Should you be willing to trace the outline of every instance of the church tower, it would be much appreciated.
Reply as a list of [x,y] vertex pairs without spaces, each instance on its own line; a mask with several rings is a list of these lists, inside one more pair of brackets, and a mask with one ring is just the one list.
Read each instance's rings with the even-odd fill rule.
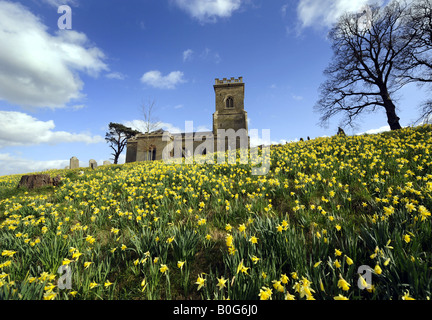
[[243,78],[239,77],[238,79],[233,78],[229,79],[225,78],[221,79],[215,79],[215,83],[214,87],[216,102],[216,110],[213,116],[213,132],[216,136],[218,129],[233,129],[237,131],[240,129],[244,129],[248,130],[247,119],[247,113],[244,109],[245,86],[243,82]]

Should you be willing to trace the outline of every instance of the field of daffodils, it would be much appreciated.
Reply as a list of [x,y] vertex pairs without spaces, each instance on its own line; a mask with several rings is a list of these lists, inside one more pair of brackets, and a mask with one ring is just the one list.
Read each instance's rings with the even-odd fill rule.
[[0,300],[25,299],[91,299],[151,299],[312,300],[369,300],[430,299],[432,287],[432,126],[421,126],[376,135],[338,136],[271,146],[270,171],[265,175],[252,175],[252,164],[239,163],[233,164],[166,164],[162,161],[134,163],[68,170],[50,170],[49,174],[62,176],[62,185],[34,190],[16,189],[21,175],[0,177]]

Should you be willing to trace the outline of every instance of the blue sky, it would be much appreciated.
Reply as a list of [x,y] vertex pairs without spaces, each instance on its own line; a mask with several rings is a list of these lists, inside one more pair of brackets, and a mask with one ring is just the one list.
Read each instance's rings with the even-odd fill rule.
[[[270,129],[272,142],[294,141],[300,138],[335,135],[339,122],[338,118],[332,119],[327,129],[318,125],[320,115],[312,110],[319,97],[319,86],[324,80],[323,71],[332,59],[331,44],[325,39],[329,28],[345,10],[359,11],[369,0],[105,0],[34,0],[6,1],[0,0],[0,175],[31,172],[67,166],[72,155],[79,158],[82,166],[88,166],[89,159],[95,159],[99,164],[112,157],[110,148],[104,139],[109,121],[133,126],[143,119],[139,109],[143,102],[155,101],[155,116],[165,130],[184,131],[185,121],[193,121],[196,130],[211,129],[215,98],[213,88],[215,78],[243,77],[245,84],[245,106],[249,119],[249,129]],[[417,106],[425,94],[413,85],[400,91],[399,112],[402,126],[410,125],[418,115]],[[347,133],[377,132],[387,128],[384,111],[373,115],[363,116],[354,130],[346,129]],[[58,19],[62,16],[56,11],[60,5],[69,5],[72,10],[72,30],[58,30]],[[119,162],[124,162],[125,151]]]

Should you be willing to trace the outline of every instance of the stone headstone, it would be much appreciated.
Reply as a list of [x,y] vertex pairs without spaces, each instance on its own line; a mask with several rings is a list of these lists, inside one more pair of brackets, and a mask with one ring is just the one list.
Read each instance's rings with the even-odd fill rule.
[[70,159],[70,163],[69,167],[70,169],[74,169],[79,168],[79,161],[75,156]]
[[70,166],[67,166],[63,169],[70,169]]
[[92,159],[89,161],[89,167],[93,169],[96,169],[97,168],[97,164],[96,160]]
[[28,189],[32,189],[41,187],[46,186],[57,186],[60,184],[61,180],[60,174],[53,178],[50,175],[46,174],[37,174],[35,175],[26,175],[22,176],[20,181],[18,185],[18,187],[27,187]]
[[106,165],[111,165],[111,162],[107,160],[106,159],[103,163],[104,167]]

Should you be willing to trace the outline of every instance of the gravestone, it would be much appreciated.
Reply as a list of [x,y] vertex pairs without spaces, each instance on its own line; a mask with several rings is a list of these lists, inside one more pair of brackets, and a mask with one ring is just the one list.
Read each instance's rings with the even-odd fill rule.
[[70,163],[69,167],[70,169],[74,169],[79,168],[79,161],[75,156],[70,159]]
[[111,162],[109,160],[105,160],[103,163],[104,167],[106,165],[111,165]]
[[89,161],[89,167],[93,169],[96,169],[97,168],[97,164],[96,160],[92,159]]

